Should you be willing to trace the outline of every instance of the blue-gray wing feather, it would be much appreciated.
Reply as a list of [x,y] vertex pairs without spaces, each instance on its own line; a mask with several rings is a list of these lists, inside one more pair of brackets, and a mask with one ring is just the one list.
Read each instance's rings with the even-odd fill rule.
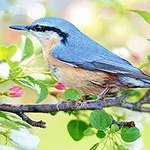
[[103,47],[99,44],[94,41],[85,35],[81,33],[77,35],[79,36],[73,35],[72,35],[66,43],[66,44],[61,43],[60,45],[56,46],[54,50],[52,51],[52,55],[56,58],[60,60],[80,67],[84,69],[95,71],[103,71],[115,74],[122,74],[136,78],[141,78],[150,79],[148,76],[147,76],[141,71],[135,67],[127,61],[116,55],[111,52]]

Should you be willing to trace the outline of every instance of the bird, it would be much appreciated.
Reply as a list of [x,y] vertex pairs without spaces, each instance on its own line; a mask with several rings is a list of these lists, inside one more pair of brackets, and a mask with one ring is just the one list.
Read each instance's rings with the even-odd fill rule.
[[57,80],[65,84],[66,86],[77,90],[85,95],[104,95],[116,93],[122,90],[130,88],[150,88],[150,76],[147,75],[142,71],[134,66],[126,60],[116,55],[86,35],[82,32],[74,25],[70,22],[64,19],[57,17],[45,17],[36,20],[28,25],[16,25],[8,26],[12,29],[17,30],[21,30],[29,32],[39,40],[42,46],[43,50],[43,57],[48,67],[52,72]]

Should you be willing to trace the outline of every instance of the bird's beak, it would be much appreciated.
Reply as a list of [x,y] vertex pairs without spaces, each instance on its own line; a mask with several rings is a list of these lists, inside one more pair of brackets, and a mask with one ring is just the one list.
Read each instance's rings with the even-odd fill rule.
[[12,25],[14,26],[9,26],[9,28],[16,30],[21,30],[28,31],[27,26],[21,25]]

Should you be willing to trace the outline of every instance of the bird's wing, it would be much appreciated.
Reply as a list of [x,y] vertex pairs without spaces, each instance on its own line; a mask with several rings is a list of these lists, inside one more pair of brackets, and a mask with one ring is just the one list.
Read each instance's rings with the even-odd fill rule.
[[71,63],[69,64],[75,65],[81,68],[94,71],[103,71],[115,74],[123,74],[131,77],[138,78],[146,78],[150,79],[149,77],[143,74],[143,72],[138,69],[131,64],[129,62],[114,54],[100,45],[94,41],[90,40],[92,39],[87,39],[85,42],[85,37],[83,42],[83,40],[79,40],[82,42],[78,42],[78,45],[73,43],[65,43],[67,44],[62,46],[62,45],[57,47],[52,53],[53,56],[58,59],[67,63]]

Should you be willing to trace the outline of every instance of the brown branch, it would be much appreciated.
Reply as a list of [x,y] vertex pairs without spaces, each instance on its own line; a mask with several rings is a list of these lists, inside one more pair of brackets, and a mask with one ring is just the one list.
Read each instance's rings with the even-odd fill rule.
[[45,124],[47,124],[41,120],[39,121],[35,121],[31,120],[28,116],[23,113],[25,112],[20,111],[19,110],[16,114],[22,118],[22,120],[33,126],[42,128],[46,128]]
[[116,124],[120,127],[126,126],[131,127],[135,127],[135,122],[134,121],[124,122],[118,122],[114,120],[113,119],[113,123]]
[[[150,113],[150,108],[141,106],[144,104],[150,104],[150,99],[149,94],[150,96],[150,90],[148,90],[143,98],[136,102],[132,103],[133,102],[128,102],[125,100],[127,96],[128,95],[124,95],[120,97],[111,98],[106,100],[98,100],[96,101],[92,100],[82,101],[84,102],[78,101],[74,102],[70,101],[67,100],[57,104],[47,104],[29,105],[18,105],[4,104],[0,104],[0,111],[4,111],[14,113],[21,117],[22,119],[23,120],[33,126],[44,128],[45,128],[45,122],[41,121],[34,121],[29,118],[25,113],[51,113],[61,111],[66,111],[89,110],[93,110],[98,109],[100,110],[107,107],[120,107],[128,109],[135,111],[141,112],[145,112]],[[123,122],[121,122],[120,125],[122,124],[123,126]],[[131,125],[131,122],[127,123],[129,124],[130,123]]]

